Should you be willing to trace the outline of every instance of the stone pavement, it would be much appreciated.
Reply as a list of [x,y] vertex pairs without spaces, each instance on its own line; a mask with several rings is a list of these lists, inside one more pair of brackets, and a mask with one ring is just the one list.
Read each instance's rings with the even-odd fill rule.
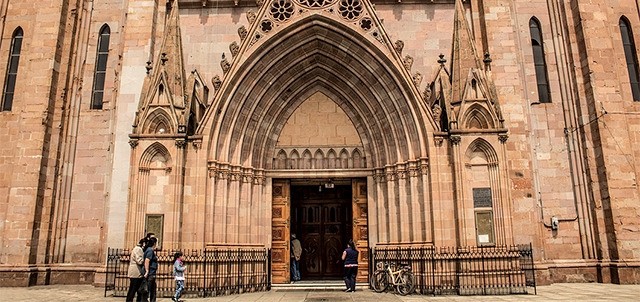
[[[555,284],[548,286],[539,286],[537,295],[471,296],[426,296],[412,295],[404,297],[388,293],[379,294],[368,290],[361,290],[355,293],[346,293],[334,291],[293,291],[273,290],[269,292],[252,293],[212,298],[198,298],[184,299],[188,302],[246,302],[250,301],[281,302],[367,302],[371,301],[380,302],[452,301],[606,301],[640,301],[640,285],[616,285],[610,284],[585,283],[581,284]],[[104,297],[104,289],[86,285],[53,285],[49,286],[38,286],[26,288],[0,288],[0,301],[104,301],[109,302],[124,301],[124,298]],[[169,298],[158,299],[159,302],[171,302]]]

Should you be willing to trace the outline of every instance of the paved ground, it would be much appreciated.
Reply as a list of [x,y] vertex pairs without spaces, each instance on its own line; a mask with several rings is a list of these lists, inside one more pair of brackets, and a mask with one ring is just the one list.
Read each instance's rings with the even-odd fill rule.
[[[289,291],[273,290],[269,292],[254,293],[212,298],[202,298],[184,299],[188,302],[234,302],[257,301],[273,302],[277,301],[288,302],[333,302],[402,302],[425,301],[640,301],[640,285],[627,285],[595,284],[556,284],[549,286],[539,286],[537,295],[482,296],[468,296],[464,297],[456,296],[422,296],[414,295],[403,297],[388,293],[379,294],[368,290],[363,290],[353,293],[345,293],[333,291]],[[54,286],[40,286],[25,288],[0,288],[0,301],[108,301],[124,301],[124,298],[104,297],[104,289],[88,286],[52,285]],[[170,299],[159,299],[158,302],[170,302]]]

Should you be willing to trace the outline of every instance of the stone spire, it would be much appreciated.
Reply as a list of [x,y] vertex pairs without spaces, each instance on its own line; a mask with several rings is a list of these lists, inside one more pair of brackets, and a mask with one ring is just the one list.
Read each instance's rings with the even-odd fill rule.
[[478,69],[482,70],[483,65],[478,55],[468,22],[466,18],[464,7],[461,0],[455,0],[455,7],[452,52],[450,66],[452,93],[451,102],[456,103],[462,101],[465,87],[468,75],[471,69]]
[[148,62],[147,67],[148,76],[145,80],[138,110],[134,124],[134,133],[142,133],[151,131],[153,133],[154,129],[147,129],[146,125],[157,123],[159,121],[150,121],[161,119],[168,124],[169,128],[175,132],[181,132],[177,129],[184,129],[185,120],[180,121],[180,116],[185,116],[186,98],[185,90],[186,78],[184,69],[178,7],[178,0],[171,0],[167,4],[168,17],[165,26],[163,37],[158,55],[154,63]]
[[170,0],[171,5],[166,7],[170,11],[162,44],[160,50],[159,57],[156,61],[156,76],[161,73],[166,74],[166,90],[171,94],[174,106],[178,108],[184,108],[185,92],[185,79],[186,79],[183,62],[181,35],[179,24],[178,0]]

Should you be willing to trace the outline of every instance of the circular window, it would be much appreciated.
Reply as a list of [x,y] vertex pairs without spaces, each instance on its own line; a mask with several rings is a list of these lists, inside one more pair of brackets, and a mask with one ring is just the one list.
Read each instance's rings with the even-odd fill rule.
[[281,22],[288,20],[292,16],[294,12],[294,8],[292,2],[288,0],[276,0],[271,3],[271,7],[270,12],[273,18],[278,21]]
[[348,20],[354,20],[356,19],[360,16],[363,9],[361,2],[358,0],[341,0],[339,10],[342,17]]

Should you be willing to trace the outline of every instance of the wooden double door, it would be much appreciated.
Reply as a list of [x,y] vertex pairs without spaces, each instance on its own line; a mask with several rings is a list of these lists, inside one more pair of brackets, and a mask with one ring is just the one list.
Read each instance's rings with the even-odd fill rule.
[[300,240],[303,248],[303,252],[300,263],[300,269],[303,280],[324,279],[333,279],[341,277],[343,273],[341,258],[342,253],[346,246],[347,242],[352,236],[352,185],[336,185],[332,188],[316,185],[291,185],[291,234],[295,233]]

